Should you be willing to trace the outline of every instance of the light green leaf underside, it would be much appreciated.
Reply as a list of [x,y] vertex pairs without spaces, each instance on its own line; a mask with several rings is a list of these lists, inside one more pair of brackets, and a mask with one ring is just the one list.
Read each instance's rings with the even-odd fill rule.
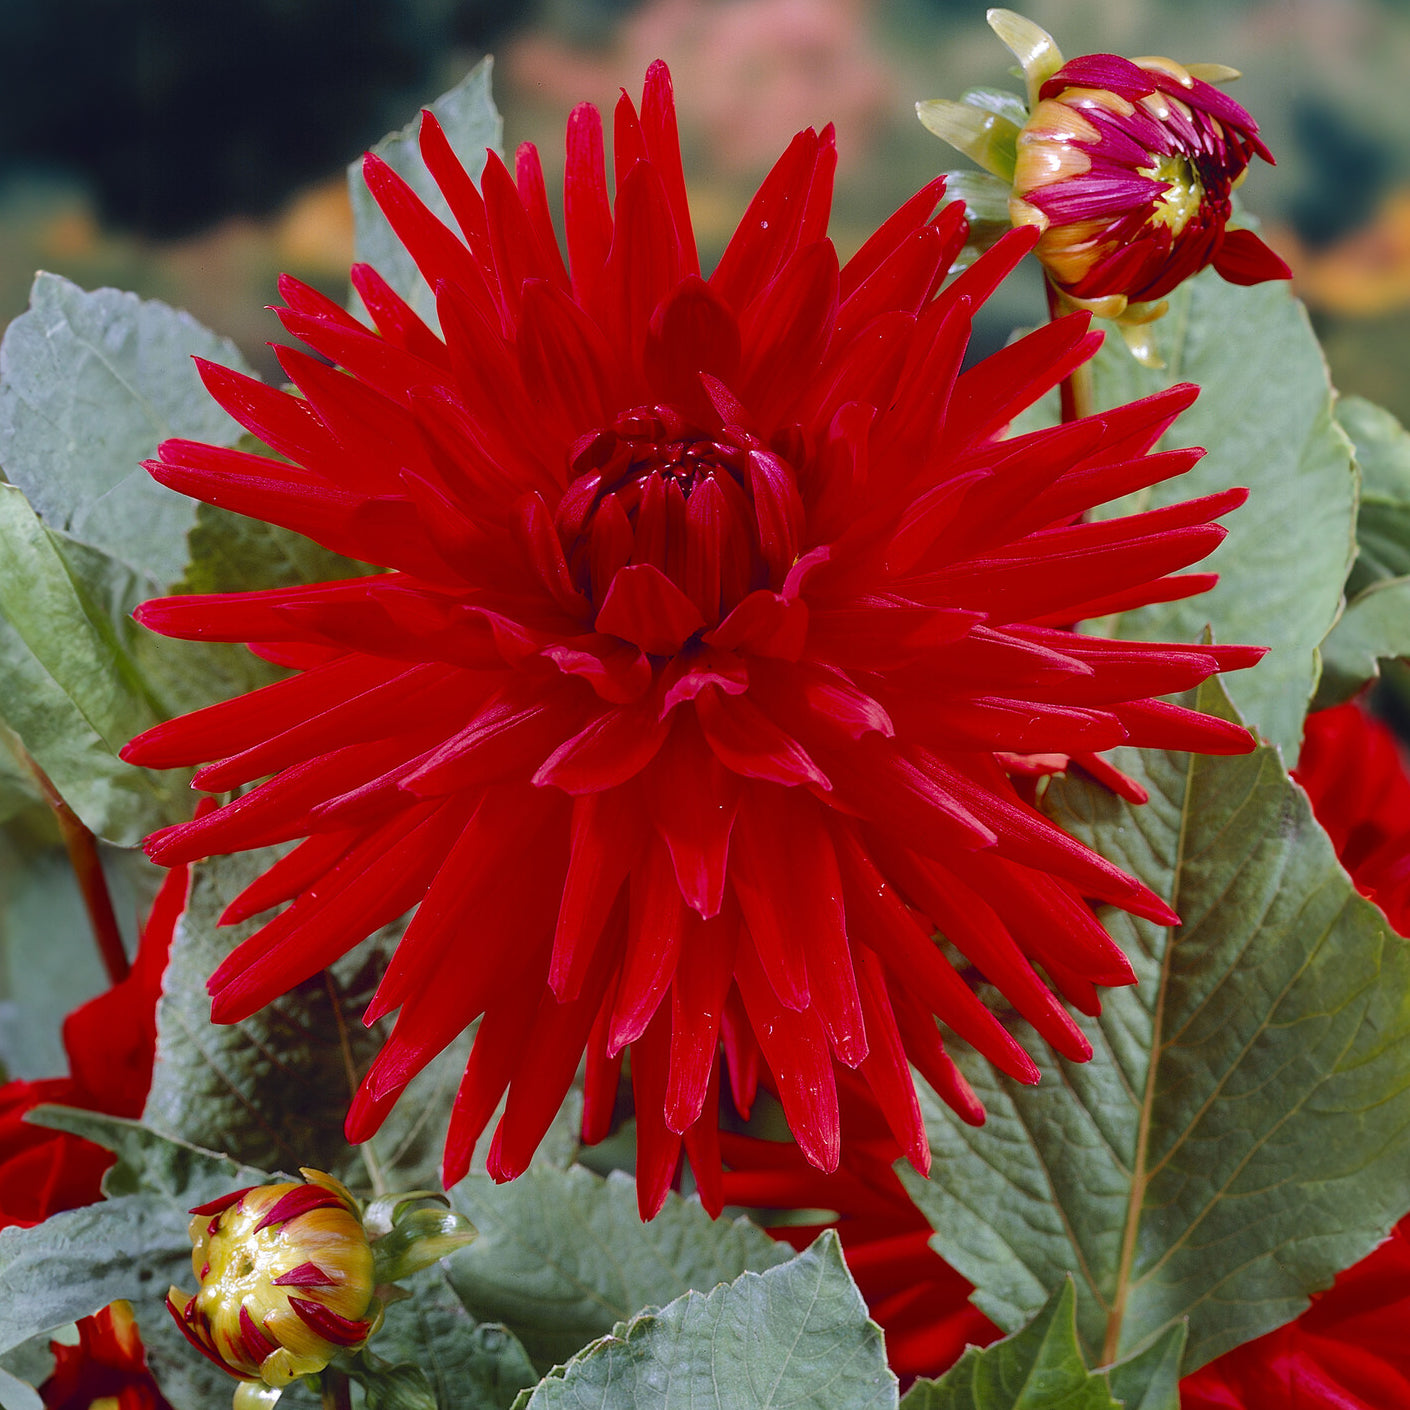
[[1358,556],[1347,583],[1347,597],[1352,598],[1380,579],[1410,576],[1410,435],[1391,413],[1360,397],[1342,397],[1336,407],[1337,420],[1352,441],[1361,475],[1361,492],[1357,523]]
[[155,482],[141,466],[161,441],[174,436],[232,446],[242,430],[204,390],[191,359],[194,354],[240,370],[248,370],[234,343],[210,332],[184,312],[113,289],[86,292],[62,277],[40,272],[33,285],[29,310],[11,323],[0,346],[0,465],[51,528],[59,529],[165,584],[180,576],[186,557],[185,536],[195,519],[196,502]]
[[901,1400],[901,1410],[1119,1410],[1119,1403],[1113,1400],[1105,1375],[1089,1371],[1077,1343],[1074,1317],[1076,1298],[1070,1278],[1063,1283],[1031,1322],[1018,1333],[986,1348],[968,1347],[955,1365],[938,1380],[918,1380]]
[[1355,695],[1361,687],[1378,676],[1380,660],[1410,657],[1410,576],[1376,580],[1352,600],[1322,645],[1323,675],[1316,698],[1319,708],[1341,703]]
[[374,1165],[400,1188],[438,1187],[436,1172],[453,1093],[465,1061],[467,1046],[462,1039],[415,1081],[382,1132],[365,1148],[348,1147],[342,1132],[350,1096],[385,1036],[386,1024],[368,1031],[360,1018],[380,976],[394,928],[381,932],[327,972],[309,979],[238,1024],[213,1025],[205,982],[232,949],[269,916],[225,929],[215,923],[229,902],[275,858],[268,851],[215,859],[195,867],[189,903],[178,926],[158,1008],[157,1064],[144,1118],[156,1128],[204,1146],[226,1150],[250,1164],[292,1170],[306,1164],[330,1171],[359,1189],[366,1186]]
[[657,1218],[644,1225],[637,1214],[635,1182],[617,1172],[604,1180],[578,1166],[566,1171],[535,1167],[511,1183],[496,1186],[487,1175],[473,1174],[450,1191],[453,1205],[477,1226],[480,1238],[449,1260],[450,1279],[465,1306],[477,1318],[504,1322],[518,1337],[541,1369],[564,1359],[644,1306],[664,1304],[691,1288],[704,1289],[748,1271],[765,1269],[786,1261],[790,1253],[746,1220],[713,1222],[700,1205],[671,1194]]
[[1317,649],[1339,612],[1342,590],[1355,550],[1356,481],[1348,439],[1332,416],[1333,395],[1322,354],[1303,308],[1279,281],[1244,289],[1228,285],[1209,269],[1172,294],[1170,312],[1154,326],[1155,341],[1168,367],[1156,372],[1137,365],[1118,336],[1110,332],[1093,364],[1096,405],[1105,409],[1187,380],[1201,385],[1199,400],[1174,425],[1163,446],[1205,446],[1209,452],[1188,474],[1108,506],[1103,515],[1147,510],[1237,486],[1250,488],[1250,501],[1225,519],[1229,537],[1196,571],[1217,570],[1221,580],[1211,591],[1182,601],[1145,607],[1106,621],[1101,628],[1126,639],[1196,641],[1211,623],[1216,641],[1254,643],[1272,648],[1258,667],[1229,676],[1229,693],[1246,721],[1294,762],[1300,745],[1302,720],[1317,679]]
[[[1036,1089],[1002,1080],[959,1042],[952,1049],[989,1111],[984,1128],[966,1128],[931,1098],[926,1120],[936,1158],[930,1182],[901,1173],[935,1229],[936,1249],[980,1289],[974,1301],[1004,1328],[1019,1327],[1069,1271],[1077,1278],[1079,1332],[1087,1357],[1106,1362],[1141,1351],[1189,1316],[1186,1371],[1298,1315],[1313,1292],[1371,1249],[1407,1207],[1405,1172],[1410,1155],[1410,1091],[1403,1056],[1410,1038],[1410,949],[1352,887],[1300,789],[1288,780],[1273,750],[1232,759],[1120,750],[1115,761],[1149,788],[1151,802],[1135,809],[1096,786],[1068,777],[1050,790],[1050,809],[1062,826],[1169,899],[1185,923],[1175,932],[1109,910],[1104,917],[1140,976],[1136,988],[1106,991],[1102,1019],[1081,1021],[1096,1053],[1087,1065],[1061,1062],[1022,1024],[1019,1035],[1046,1074]],[[1209,713],[1232,714],[1217,682],[1209,682],[1192,703]]]
[[189,808],[179,775],[159,775],[122,763],[116,752],[134,734],[163,718],[164,708],[145,681],[136,659],[138,627],[127,619],[134,605],[152,592],[152,582],[101,553],[65,539],[45,527],[17,487],[0,485],[0,712],[84,822],[98,834],[121,845],[132,845],[153,828],[186,815]]
[[385,1321],[371,1348],[379,1358],[394,1363],[408,1363],[424,1372],[439,1410],[508,1410],[521,1390],[536,1384],[538,1375],[517,1339],[503,1325],[476,1323],[459,1302],[440,1268],[431,1268],[401,1283],[413,1296],[388,1305]]
[[[348,173],[355,227],[355,259],[372,266],[433,328],[437,325],[434,295],[381,212],[363,181],[361,160],[349,165]],[[504,126],[491,94],[492,59],[485,58],[456,86],[428,106],[443,128],[452,147],[476,182],[482,172],[486,149],[500,150]],[[383,138],[372,150],[402,176],[434,213],[457,230],[449,209],[419,155],[418,137],[420,116],[406,127]]]
[[748,1272],[710,1292],[691,1291],[658,1311],[646,1310],[581,1352],[516,1401],[517,1410],[699,1410],[763,1410],[767,1407],[815,1407],[819,1410],[888,1410],[896,1405],[896,1380],[886,1365],[882,1337],[847,1272],[835,1234],[827,1232],[807,1251],[762,1274]]
[[0,1410],[43,1410],[43,1401],[34,1387],[0,1367]]

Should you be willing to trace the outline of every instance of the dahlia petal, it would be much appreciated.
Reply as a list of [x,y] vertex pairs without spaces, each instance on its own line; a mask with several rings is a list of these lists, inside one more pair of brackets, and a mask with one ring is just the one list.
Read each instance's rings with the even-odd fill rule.
[[1161,577],[1146,583],[1050,611],[1032,614],[1027,621],[1033,625],[1066,626],[1075,621],[1085,621],[1137,609],[1152,604],[1181,600],[1207,591],[1217,583],[1219,575],[1215,573],[1180,573]]
[[1249,229],[1226,230],[1222,243],[1213,260],[1214,268],[1224,280],[1236,285],[1252,285],[1273,279],[1291,279],[1292,271],[1284,261]]
[[938,308],[947,310],[963,301],[971,308],[978,309],[1037,243],[1039,233],[1033,226],[1021,226],[1006,232],[985,252],[947,286],[936,301]]
[[606,1139],[610,1133],[615,1116],[624,1054],[620,1051],[610,1055],[607,1049],[607,1038],[611,1015],[610,1005],[604,1003],[595,1020],[587,1040],[583,1089],[583,1111],[580,1132],[582,1144],[592,1146]]
[[736,984],[728,996],[721,1026],[722,1045],[729,1073],[731,1095],[735,1108],[743,1120],[748,1121],[758,1088],[762,1061],[762,1054],[752,1029]]
[[545,988],[533,1026],[523,1038],[524,1054],[510,1082],[504,1114],[498,1123],[487,1159],[487,1170],[495,1181],[511,1180],[524,1170],[558,1112],[570,1087],[620,951],[626,908],[618,907],[608,933],[589,962],[578,998],[562,1003]]
[[214,1022],[237,1022],[333,962],[359,942],[368,931],[389,923],[420,900],[435,871],[437,854],[428,849],[445,845],[458,829],[462,811],[454,806],[423,807],[393,820],[352,848],[325,875],[323,889],[310,889],[226,957],[208,981]]
[[737,775],[723,766],[710,750],[690,716],[677,719],[662,749],[652,780],[655,786],[651,805],[657,830],[669,849],[681,892],[687,903],[704,918],[718,914],[724,896],[730,840],[741,793]]
[[831,211],[834,181],[838,158],[835,124],[829,122],[818,135],[818,144],[807,192],[798,224],[796,243],[799,248],[826,237]]
[[787,1120],[802,1153],[816,1168],[830,1173],[838,1168],[841,1143],[840,1116],[834,1072],[826,1034],[816,1010],[807,1008],[798,1013],[781,1005],[760,964],[753,944],[741,943],[735,975],[751,1023],[764,1057],[776,1079]]
[[449,369],[446,347],[424,321],[371,265],[359,263],[351,266],[350,279],[363,304],[382,337],[432,365]]
[[451,375],[445,348],[436,362],[426,361],[351,320],[317,316],[286,309],[279,311],[280,321],[287,332],[356,377],[366,386],[374,388],[394,404],[406,406],[410,387],[418,385],[449,386]]
[[577,589],[550,514],[541,496],[534,493],[525,496],[520,503],[516,526],[518,536],[539,579],[559,608],[571,619],[586,622],[591,614],[590,604]]
[[663,1104],[666,1127],[683,1135],[704,1113],[711,1076],[716,1069],[721,1018],[732,979],[739,936],[739,925],[735,917],[718,916],[707,922],[690,913],[672,985],[669,1073]]
[[905,712],[893,706],[893,713],[907,736],[936,747],[1029,753],[1062,752],[1109,749],[1128,741],[1128,733],[1115,711],[1043,704],[1030,699],[1007,699],[995,696],[978,696],[964,699],[913,701]]
[[664,62],[657,60],[650,65],[646,75],[640,116],[641,132],[646,155],[661,173],[665,194],[672,213],[683,272],[687,274],[698,274],[699,264],[689,210],[676,119],[673,90],[669,70]]
[[615,1057],[641,1036],[673,979],[687,925],[687,912],[667,849],[658,839],[653,839],[631,875],[626,949],[607,1038],[607,1055]]
[[289,719],[320,713],[351,694],[359,694],[382,683],[400,671],[398,665],[351,654],[306,673],[267,685],[233,700],[221,702],[155,726],[132,739],[120,752],[125,761],[151,768],[185,766],[253,747],[287,728]]
[[[560,250],[549,207],[542,166],[537,149],[532,143],[522,143],[516,151],[515,183],[528,223],[536,254],[546,271],[544,275],[554,287],[566,292],[570,287],[569,275]],[[487,202],[487,219],[491,216]]]
[[1236,755],[1250,752],[1258,745],[1255,737],[1243,726],[1157,700],[1141,700],[1113,706],[1112,711],[1129,731],[1131,743],[1138,746],[1221,755]]
[[416,796],[429,797],[485,786],[538,767],[581,716],[561,698],[543,700],[515,682],[481,706],[466,725],[428,754],[406,778],[405,787]]
[[1117,796],[1134,805],[1143,805],[1149,801],[1149,793],[1141,784],[1098,755],[1089,753],[1079,753],[1072,756],[1071,763],[1080,767],[1099,783]]
[[236,924],[296,896],[329,870],[361,836],[360,830],[347,830],[312,836],[278,861],[242,891],[223,911],[217,923],[223,926]]
[[662,720],[654,701],[650,697],[636,704],[605,711],[551,752],[539,767],[532,780],[539,787],[552,785],[576,796],[618,786],[641,771],[656,756],[671,729],[668,721]]
[[480,281],[498,305],[499,298],[484,202],[469,173],[456,155],[437,118],[429,109],[423,109],[418,137],[420,154],[448,205],[474,260]]
[[564,221],[575,300],[584,307],[590,306],[612,242],[613,225],[605,174],[603,137],[600,113],[593,105],[584,103],[573,109],[567,127],[567,154],[564,178]]
[[454,701],[447,701],[445,687],[455,684],[458,673],[440,666],[415,666],[399,675],[343,699],[339,703],[254,746],[198,771],[192,785],[208,792],[222,792],[279,771],[314,753],[387,736],[403,729],[408,710],[414,706],[423,724],[442,719],[449,730],[463,715],[463,690],[456,690]]
[[256,379],[197,357],[193,359],[203,384],[217,402],[246,429],[278,453],[310,469],[334,466],[343,457],[339,444],[306,399],[270,387]]
[[645,369],[653,390],[665,401],[675,402],[698,413],[709,407],[699,378],[703,372],[729,385],[737,378],[741,356],[741,335],[734,312],[719,294],[696,275],[688,276],[669,292],[653,313],[647,332]]
[[938,177],[927,183],[889,217],[863,244],[841,270],[841,296],[844,301],[850,299],[899,247],[909,237],[928,222],[944,192],[945,177]]
[[930,606],[879,595],[850,605],[834,607],[811,604],[808,626],[808,656],[846,670],[884,669],[932,652],[936,648],[962,638],[987,615],[983,612],[946,606]]
[[943,235],[932,226],[924,225],[906,237],[875,272],[840,305],[835,335],[840,342],[848,341],[876,317],[898,311],[917,314],[933,290],[936,275],[941,271],[946,241]]
[[831,342],[837,311],[838,269],[836,253],[830,242],[818,241],[797,252],[740,317],[741,338],[746,350],[737,383],[740,398],[755,416],[781,419],[780,412],[796,401]]
[[746,697],[727,694],[714,685],[702,690],[695,703],[700,727],[711,750],[720,761],[737,774],[787,786],[808,785],[826,792],[831,790],[831,782],[798,741],[790,737]]
[[606,373],[611,361],[605,342],[593,323],[564,292],[542,281],[536,279],[525,284],[516,345],[523,382],[534,389],[539,411],[568,442],[585,426],[607,421],[612,389]]
[[579,676],[588,681],[599,698],[614,704],[630,704],[640,699],[652,684],[652,671],[649,662],[640,649],[614,638],[594,633],[544,646],[540,653],[565,674]]
[[597,613],[596,629],[619,637],[649,654],[670,655],[680,648],[687,639],[706,624],[697,606],[659,569],[646,562],[625,567],[617,573]]
[[639,802],[625,789],[580,795],[573,800],[570,862],[564,882],[548,978],[549,986],[561,1004],[577,999],[590,962],[600,941],[607,919],[635,863],[645,839]]
[[719,1111],[720,1064],[718,1055],[711,1069],[700,1118],[683,1134],[683,1146],[696,1183],[696,1192],[704,1209],[713,1218],[719,1218],[725,1203],[720,1141]]
[[667,1075],[670,1063],[670,1015],[663,1007],[643,1034],[632,1046],[632,1084],[635,1109],[638,1113],[638,1147],[636,1177],[639,1215],[644,1221],[653,1218],[663,1205],[678,1168],[682,1143],[681,1136],[667,1126],[664,1118]]
[[719,649],[730,651],[744,649],[755,655],[772,656],[796,662],[803,650],[809,623],[808,607],[800,599],[789,600],[778,594],[764,590],[757,590],[743,598],[720,624],[704,634],[703,641]]
[[[1037,1083],[1039,1070],[1013,1037],[961,979],[858,841],[839,829],[837,850],[844,877],[849,928],[884,960],[897,981],[896,993],[907,992],[1000,1069],[1020,1082]],[[889,873],[894,847],[887,847],[883,860]]]
[[856,686],[844,673],[836,672],[826,676],[806,679],[803,688],[803,695],[808,709],[842,730],[854,740],[869,732],[875,732],[888,739],[895,736],[895,726],[883,706]]
[[861,1006],[870,1038],[869,1051],[859,1067],[904,1155],[922,1176],[929,1175],[931,1153],[902,1036],[898,1030],[881,959],[868,947],[859,947],[856,957],[856,974]]
[[[986,1123],[986,1113],[982,1103],[946,1051],[933,1017],[914,1002],[902,978],[895,975],[895,983],[889,990],[897,1023],[910,1062],[942,1100],[969,1125],[978,1127]],[[1029,1084],[1038,1083],[1039,1071],[1030,1061],[1031,1075],[1008,1074]]]
[[709,649],[688,660],[678,659],[663,675],[661,684],[665,685],[660,713],[663,719],[680,704],[697,699],[703,692],[712,687],[727,695],[742,695],[750,688],[749,672],[742,659],[729,653]]

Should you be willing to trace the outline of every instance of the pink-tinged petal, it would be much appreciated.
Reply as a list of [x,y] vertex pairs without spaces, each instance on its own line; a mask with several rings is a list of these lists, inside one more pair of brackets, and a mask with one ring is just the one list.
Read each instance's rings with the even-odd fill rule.
[[652,655],[669,655],[678,650],[688,638],[705,626],[705,621],[696,605],[659,568],[642,563],[626,567],[617,573],[597,613],[595,626],[598,631],[615,635]]
[[320,1303],[307,1299],[289,1296],[288,1305],[310,1329],[325,1340],[336,1345],[350,1347],[357,1346],[367,1338],[373,1327],[372,1321],[346,1318]]
[[337,1280],[312,1261],[306,1261],[270,1281],[275,1286],[337,1287]]
[[310,1184],[296,1186],[277,1200],[255,1227],[256,1233],[289,1221],[313,1210],[321,1208],[344,1208],[342,1199],[332,1191],[320,1186]]

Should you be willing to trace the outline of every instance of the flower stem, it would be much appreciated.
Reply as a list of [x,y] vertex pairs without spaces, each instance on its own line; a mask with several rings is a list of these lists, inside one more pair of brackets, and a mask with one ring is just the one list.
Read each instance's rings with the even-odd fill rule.
[[[1087,362],[1078,367],[1060,383],[1060,403],[1061,423],[1066,424],[1090,416],[1093,412],[1093,390],[1091,364]],[[1050,321],[1054,321],[1063,316],[1059,293],[1052,283],[1045,278],[1044,283]]]
[[347,1374],[330,1366],[322,1374],[322,1410],[351,1410],[350,1380]]
[[7,743],[18,761],[31,776],[54,815],[78,883],[97,949],[111,984],[115,984],[127,977],[130,967],[100,859],[96,838],[65,801],[49,777],[12,731],[7,731]]

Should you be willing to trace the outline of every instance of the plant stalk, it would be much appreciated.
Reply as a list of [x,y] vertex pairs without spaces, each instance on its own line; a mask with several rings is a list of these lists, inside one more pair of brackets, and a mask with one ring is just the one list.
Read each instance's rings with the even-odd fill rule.
[[[1060,383],[1060,417],[1063,425],[1092,415],[1094,410],[1091,365],[1087,362],[1078,367]],[[1045,277],[1044,284],[1050,321],[1056,321],[1062,316],[1061,297],[1054,285]]]

